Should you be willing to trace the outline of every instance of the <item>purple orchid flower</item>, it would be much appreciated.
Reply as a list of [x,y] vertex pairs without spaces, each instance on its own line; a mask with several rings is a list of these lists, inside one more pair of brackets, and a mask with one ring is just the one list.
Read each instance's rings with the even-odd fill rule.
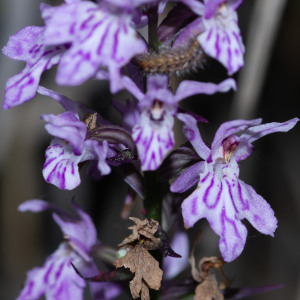
[[[180,83],[175,95],[168,89],[168,80],[167,76],[161,75],[157,75],[148,77],[147,84],[147,91],[145,94],[134,84],[132,80],[127,77],[123,77],[123,83],[125,87],[138,101],[138,108],[140,115],[139,121],[132,129],[132,136],[136,144],[143,171],[156,170],[160,165],[165,156],[174,147],[174,135],[173,130],[174,118],[177,114],[178,106],[178,102],[187,97],[197,94],[213,94],[217,92],[226,92],[231,88],[235,89],[235,81],[231,79],[225,80],[219,84],[207,83],[185,80]],[[136,118],[132,110],[128,111],[132,117]]]
[[88,160],[98,160],[97,168],[103,176],[109,174],[111,170],[110,166],[106,162],[106,158],[115,156],[116,152],[108,146],[107,140],[102,143],[90,139],[86,139],[87,132],[87,128],[84,122],[80,121],[77,106],[72,100],[66,97],[45,88],[39,87],[38,92],[43,95],[50,96],[61,104],[67,111],[57,116],[50,114],[41,115],[41,119],[49,123],[44,126],[50,135],[55,137],[46,151],[46,160],[43,169],[43,175],[46,181],[62,189],[72,190],[81,183],[78,164]]
[[[78,205],[73,200],[72,205],[77,215],[75,218],[66,212],[42,200],[29,200],[19,206],[19,211],[23,212],[27,211],[38,212],[46,210],[53,210],[53,219],[60,227],[65,237],[65,241],[61,243],[56,251],[48,257],[43,266],[35,268],[28,272],[26,282],[17,300],[27,300],[38,299],[45,294],[46,300],[58,300],[67,299],[82,300],[84,291],[86,284],[84,280],[77,275],[71,264],[72,263],[78,268],[87,274],[95,274],[98,270],[91,256],[92,247],[97,243],[97,235],[95,227],[89,215],[82,211]],[[93,299],[97,300],[112,299],[116,297],[120,294],[120,287],[112,283],[91,283],[90,288]]]
[[40,78],[43,72],[49,69],[54,65],[59,63],[62,53],[66,49],[64,45],[46,47],[44,43],[44,27],[28,26],[18,32],[9,38],[7,45],[2,49],[3,53],[11,59],[25,61],[27,66],[19,73],[8,80],[6,86],[4,100],[2,107],[4,110],[21,104],[29,100],[35,96],[39,84]]
[[110,81],[111,92],[115,93],[122,88],[120,81],[120,70],[124,66],[136,55],[145,52],[147,48],[145,42],[137,36],[136,32],[131,23],[134,12],[134,5],[144,1],[133,1],[138,3],[126,1],[105,1],[98,4],[88,1],[73,1],[56,7],[51,7],[47,5],[41,5],[42,17],[44,18],[46,26],[45,33],[45,44],[49,46],[58,45],[67,43],[71,45],[68,50],[64,52],[58,68],[56,80],[58,84],[65,85],[79,85],[91,77],[95,76],[100,68],[105,68],[108,72],[108,77]]
[[236,10],[242,2],[244,0],[204,0],[204,3],[196,2],[192,0],[183,0],[182,2],[188,6],[195,13],[200,16],[189,25],[185,29],[178,38],[173,47],[180,45],[183,41],[187,41],[196,35],[199,43],[202,47],[205,53],[211,57],[219,61],[227,70],[229,75],[231,75],[237,71],[243,66],[245,49],[238,24],[238,18]]
[[[178,118],[184,122],[183,131],[192,144],[195,150],[204,161],[199,162],[191,166],[180,175],[171,186],[171,191],[182,193],[198,183],[196,190],[182,202],[182,214],[186,226],[191,227],[202,218],[206,218],[214,231],[220,236],[219,247],[225,261],[231,262],[240,255],[246,242],[247,230],[240,220],[246,218],[252,226],[262,233],[273,236],[277,225],[277,220],[270,205],[248,185],[238,178],[239,174],[238,162],[247,158],[252,152],[252,142],[268,134],[275,132],[286,132],[293,128],[299,119],[295,118],[283,123],[270,123],[259,125],[262,119],[248,120],[237,120],[223,123],[217,131],[210,149],[202,140],[195,120],[187,115],[179,114]],[[237,136],[236,133],[243,131],[242,136]]]

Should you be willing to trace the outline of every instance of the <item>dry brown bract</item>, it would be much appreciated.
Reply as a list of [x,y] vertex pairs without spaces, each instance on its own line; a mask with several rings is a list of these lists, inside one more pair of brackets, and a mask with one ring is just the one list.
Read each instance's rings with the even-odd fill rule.
[[196,288],[195,292],[195,296],[194,300],[223,300],[224,298],[223,294],[220,293],[217,282],[215,274],[211,273],[209,273],[203,282],[199,284]]
[[129,268],[131,272],[136,274],[130,282],[130,287],[131,293],[134,299],[141,297],[142,300],[150,300],[149,292],[149,288],[157,290],[160,288],[163,271],[159,268],[159,264],[147,250],[155,250],[159,246],[160,240],[159,238],[153,237],[158,228],[159,223],[151,218],[150,222],[146,219],[142,221],[141,219],[131,217],[130,219],[137,224],[128,228],[132,230],[132,234],[123,240],[119,245],[119,247],[124,247],[131,250],[123,257],[118,259],[113,264],[118,268],[122,267]]
[[218,285],[215,274],[211,273],[211,268],[213,267],[221,271],[221,268],[224,262],[221,258],[217,257],[204,257],[200,260],[198,266],[197,270],[195,263],[195,258],[193,252],[193,248],[191,255],[189,259],[192,269],[192,275],[195,281],[200,282],[196,288],[195,293],[195,300],[223,300],[224,298],[223,294],[219,290],[220,287]]
[[196,288],[195,293],[195,300],[223,300],[224,298],[223,294],[220,292],[220,288],[225,288],[225,284],[219,286],[215,275],[211,270],[213,267],[219,270],[223,276],[227,279],[222,270],[222,267],[224,263],[223,259],[218,257],[204,257],[200,260],[198,264],[198,269],[196,265],[194,253],[195,247],[199,237],[199,235],[195,240],[192,247],[191,252],[189,259],[190,264],[192,269],[192,275],[193,279],[199,283]]
[[94,114],[89,113],[85,116],[84,121],[84,122],[87,128],[87,130],[91,130],[95,128],[96,128],[97,124],[96,126],[97,118],[97,113],[92,113]]

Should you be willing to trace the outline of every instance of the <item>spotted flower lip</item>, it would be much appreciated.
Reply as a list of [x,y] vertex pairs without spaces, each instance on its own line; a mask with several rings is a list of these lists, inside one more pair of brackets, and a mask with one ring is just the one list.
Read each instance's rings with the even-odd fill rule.
[[87,128],[84,122],[80,121],[78,112],[79,108],[71,99],[47,89],[43,87],[39,87],[38,92],[43,95],[51,97],[60,103],[67,111],[56,116],[51,114],[44,114],[40,118],[49,123],[45,125],[46,130],[54,137],[46,151],[46,160],[43,167],[43,176],[46,181],[62,189],[72,190],[81,183],[79,172],[79,163],[89,160],[96,160],[98,169],[102,175],[106,175],[110,173],[111,169],[107,163],[106,158],[112,157],[117,153],[111,149],[106,141],[99,143],[94,140],[87,139]]
[[108,8],[105,1],[98,4],[88,1],[77,1],[54,7],[46,5],[41,6],[42,14],[46,24],[44,37],[46,46],[60,45],[66,43],[71,45],[64,53],[59,64],[56,79],[57,83],[63,85],[79,85],[91,77],[95,76],[100,68],[105,68],[109,76],[111,87],[111,92],[115,93],[122,88],[120,81],[120,70],[124,66],[136,55],[146,51],[146,45],[144,41],[137,36],[136,32],[131,23],[132,14],[125,9],[113,10]]
[[231,75],[238,71],[244,64],[244,57],[245,49],[238,24],[238,17],[236,10],[242,2],[242,0],[205,0],[202,4],[201,2],[195,3],[194,1],[184,0],[186,1],[181,1],[191,9],[191,10],[199,16],[182,31],[174,45],[179,46],[182,41],[197,37],[199,43],[207,55],[219,61],[227,70],[229,75]]
[[6,86],[4,100],[2,107],[4,110],[24,103],[33,98],[36,94],[41,76],[43,72],[49,69],[54,65],[59,63],[62,53],[66,49],[66,45],[61,45],[46,47],[44,43],[44,27],[28,26],[18,32],[10,37],[8,42],[2,50],[5,55],[12,59],[17,60],[26,61],[26,66],[22,71],[16,75],[8,79]]
[[[132,136],[136,144],[143,171],[156,170],[160,165],[166,155],[174,147],[174,135],[173,130],[174,118],[177,114],[178,106],[178,102],[187,97],[197,94],[213,94],[217,92],[226,92],[232,88],[235,89],[235,81],[231,79],[225,80],[219,84],[207,83],[185,80],[181,82],[175,94],[174,95],[168,87],[168,78],[164,75],[154,75],[147,78],[147,92],[143,93],[129,77],[123,77],[122,80],[124,87],[138,100],[137,107],[140,113],[140,117],[139,121],[132,129]],[[128,113],[132,118],[136,118],[131,109]],[[128,119],[126,123],[132,123]]]
[[[246,218],[254,228],[264,234],[273,236],[277,225],[277,220],[272,209],[265,199],[256,193],[254,189],[239,179],[239,169],[238,162],[248,157],[252,151],[252,142],[268,134],[276,132],[286,132],[293,128],[300,119],[295,118],[283,123],[273,123],[261,124],[262,119],[248,120],[237,120],[223,123],[216,132],[215,137],[210,148],[203,142],[195,120],[188,115],[178,114],[178,118],[184,122],[183,131],[200,157],[204,160],[186,169],[174,182],[171,186],[171,191],[181,193],[186,191],[198,182],[197,188],[182,202],[182,214],[186,226],[191,227],[202,218],[206,218],[211,227],[220,238],[219,247],[224,260],[230,262],[237,258],[241,253],[246,242],[247,230],[240,220]],[[244,132],[239,136],[235,135],[240,132]]]
[[[71,264],[72,263],[82,270],[86,274],[92,275],[99,272],[90,254],[93,247],[97,242],[97,233],[94,225],[89,215],[82,210],[75,201],[72,201],[72,205],[76,213],[76,216],[70,214],[60,208],[42,200],[35,199],[24,202],[17,208],[22,212],[30,211],[33,212],[40,212],[45,210],[49,210],[53,212],[53,219],[58,224],[62,231],[66,240],[60,244],[57,250],[48,257],[42,267],[37,267],[28,272],[25,284],[17,300],[27,300],[38,299],[44,295],[48,299],[58,300],[65,299],[83,300],[84,292],[86,285],[85,281],[77,275]],[[112,299],[118,296],[121,291],[118,285],[110,283],[106,283],[96,284],[94,283],[89,285],[94,300],[107,299]]]

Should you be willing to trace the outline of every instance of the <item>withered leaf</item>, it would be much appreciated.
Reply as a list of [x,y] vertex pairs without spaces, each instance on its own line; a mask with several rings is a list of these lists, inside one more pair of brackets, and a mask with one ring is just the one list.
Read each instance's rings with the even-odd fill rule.
[[149,288],[157,290],[160,288],[163,272],[159,267],[159,263],[154,259],[145,247],[141,244],[137,244],[129,253],[123,257],[118,259],[113,264],[118,268],[122,267],[129,268],[132,273],[135,273],[134,279],[130,281],[130,287],[131,293],[134,299],[135,299],[141,296],[142,300],[149,300]]
[[224,262],[222,258],[218,257],[204,257],[200,259],[198,266],[200,271],[199,275],[200,279],[204,279],[208,276],[209,272],[211,269],[213,267],[221,271],[221,267],[223,266]]
[[223,294],[219,291],[217,282],[215,274],[211,273],[209,273],[204,281],[199,284],[196,288],[195,292],[195,296],[194,300],[223,300],[224,298]]
[[87,130],[91,130],[95,128],[96,128],[97,117],[97,113],[92,113],[94,114],[89,113],[85,116],[84,121],[84,122],[87,128]]
[[144,248],[148,249],[149,250],[155,250],[159,246],[160,240],[159,238],[154,237],[154,235],[158,228],[159,224],[158,222],[152,219],[150,220],[147,219],[141,220],[139,218],[131,217],[129,219],[135,222],[136,225],[131,226],[128,228],[132,230],[132,234],[125,238],[125,239],[117,246],[122,247],[130,245],[137,243],[143,242]]

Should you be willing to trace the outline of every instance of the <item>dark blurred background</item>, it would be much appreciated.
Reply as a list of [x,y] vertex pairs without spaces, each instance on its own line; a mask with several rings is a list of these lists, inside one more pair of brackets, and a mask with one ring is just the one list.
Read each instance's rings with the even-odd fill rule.
[[[86,210],[90,212],[98,230],[100,240],[114,246],[127,234],[128,222],[121,219],[120,213],[127,187],[115,173],[98,182],[90,178],[85,169],[81,174],[82,184],[72,192],[62,191],[45,183],[41,173],[44,160],[44,152],[51,139],[44,129],[43,123],[39,118],[42,113],[58,113],[62,111],[61,107],[54,101],[45,97],[38,96],[31,101],[7,111],[0,110],[0,134],[1,138],[0,159],[0,184],[1,188],[0,217],[1,222],[0,233],[1,246],[0,253],[0,291],[1,299],[15,299],[19,293],[25,278],[25,272],[36,266],[41,266],[47,256],[55,250],[62,239],[60,231],[53,221],[50,213],[46,212],[35,214],[18,212],[17,208],[23,201],[36,198],[58,203],[66,208],[70,208],[70,199],[75,195],[77,200]],[[245,0],[238,11],[240,25],[246,47],[246,61],[244,69],[235,75],[238,85],[238,93],[219,94],[212,97],[198,96],[183,101],[182,106],[202,115],[210,121],[209,125],[201,124],[200,129],[205,139],[211,141],[215,131],[222,122],[232,119],[262,117],[265,122],[282,122],[295,117],[299,117],[300,107],[300,0]],[[279,290],[247,298],[261,300],[300,299],[300,171],[300,124],[286,134],[279,133],[268,136],[256,142],[253,154],[241,164],[240,178],[249,184],[271,204],[278,220],[278,227],[273,238],[260,234],[248,225],[249,233],[245,249],[240,257],[233,262],[225,266],[224,271],[232,281],[232,286],[259,286],[283,283],[285,287]],[[79,87],[60,87],[55,85],[55,68],[43,76],[41,84],[64,94],[77,101],[83,102],[98,110],[104,117],[120,123],[120,116],[109,107],[110,96],[107,90],[107,84],[91,80]],[[0,46],[5,46],[9,36],[28,25],[42,25],[38,0],[11,0],[0,2]],[[204,257],[218,254],[216,238],[207,225],[205,220],[196,225],[205,232],[199,245],[199,250]],[[25,65],[21,62],[15,62],[1,55],[0,60],[0,89],[3,97],[6,80],[20,71]],[[225,69],[210,60],[206,70],[194,77],[200,80],[211,80],[218,82],[226,77]],[[48,0],[47,3],[55,5],[62,2]]]

